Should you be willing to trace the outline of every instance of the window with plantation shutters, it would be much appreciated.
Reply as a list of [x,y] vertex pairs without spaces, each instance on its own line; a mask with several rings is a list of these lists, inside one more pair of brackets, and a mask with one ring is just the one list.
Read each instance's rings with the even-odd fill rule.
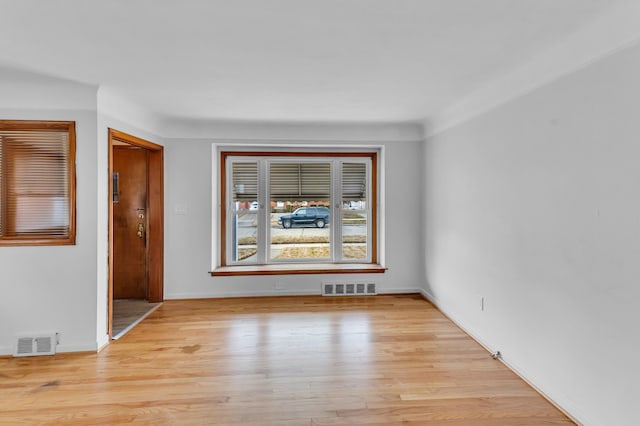
[[44,245],[75,244],[75,122],[19,121],[0,121],[0,245]]
[[376,153],[368,152],[357,153],[221,152],[223,176],[221,224],[221,264],[226,266],[309,264],[315,263],[330,264],[377,264],[376,238]]

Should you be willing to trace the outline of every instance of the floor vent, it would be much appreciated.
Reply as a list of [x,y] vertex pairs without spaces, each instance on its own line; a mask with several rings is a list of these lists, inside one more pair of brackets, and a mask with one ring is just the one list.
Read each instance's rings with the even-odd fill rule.
[[376,289],[376,283],[322,283],[322,296],[350,296],[373,295],[377,294]]
[[57,337],[55,333],[53,334],[39,334],[35,336],[19,336],[17,339],[14,356],[18,357],[29,356],[52,355],[56,353],[55,352],[57,341]]

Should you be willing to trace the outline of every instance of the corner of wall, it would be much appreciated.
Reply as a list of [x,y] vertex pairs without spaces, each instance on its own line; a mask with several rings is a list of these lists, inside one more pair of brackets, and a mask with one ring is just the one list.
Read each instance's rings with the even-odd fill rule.
[[131,132],[143,132],[145,138],[153,135],[155,139],[160,139],[160,135],[162,130],[163,117],[160,116],[138,105],[126,97],[105,87],[100,87],[97,92],[97,108],[98,112],[101,116],[108,117],[107,121],[114,121],[117,123],[122,123],[125,128],[119,130]]
[[425,137],[430,137],[447,130],[492,110],[514,99],[518,98],[565,76],[576,72],[615,53],[638,44],[640,40],[640,2],[625,2],[613,7],[610,11],[553,46],[515,68],[507,70],[483,86],[478,88],[464,99],[459,100],[431,118],[430,123],[425,123]]

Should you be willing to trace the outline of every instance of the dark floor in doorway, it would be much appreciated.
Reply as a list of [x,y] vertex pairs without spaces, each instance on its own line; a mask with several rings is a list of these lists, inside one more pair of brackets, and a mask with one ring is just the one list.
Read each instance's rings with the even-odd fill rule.
[[113,311],[112,334],[114,340],[120,338],[152,312],[159,307],[162,303],[149,303],[148,301],[141,299],[113,299]]

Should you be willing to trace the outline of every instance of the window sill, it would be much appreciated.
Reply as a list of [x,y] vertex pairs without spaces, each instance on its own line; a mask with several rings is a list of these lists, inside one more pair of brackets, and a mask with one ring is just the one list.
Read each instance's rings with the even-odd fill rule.
[[217,268],[211,272],[211,276],[239,276],[262,275],[289,275],[312,274],[341,274],[384,273],[386,268],[377,264],[335,264],[282,264],[260,265],[222,266]]

